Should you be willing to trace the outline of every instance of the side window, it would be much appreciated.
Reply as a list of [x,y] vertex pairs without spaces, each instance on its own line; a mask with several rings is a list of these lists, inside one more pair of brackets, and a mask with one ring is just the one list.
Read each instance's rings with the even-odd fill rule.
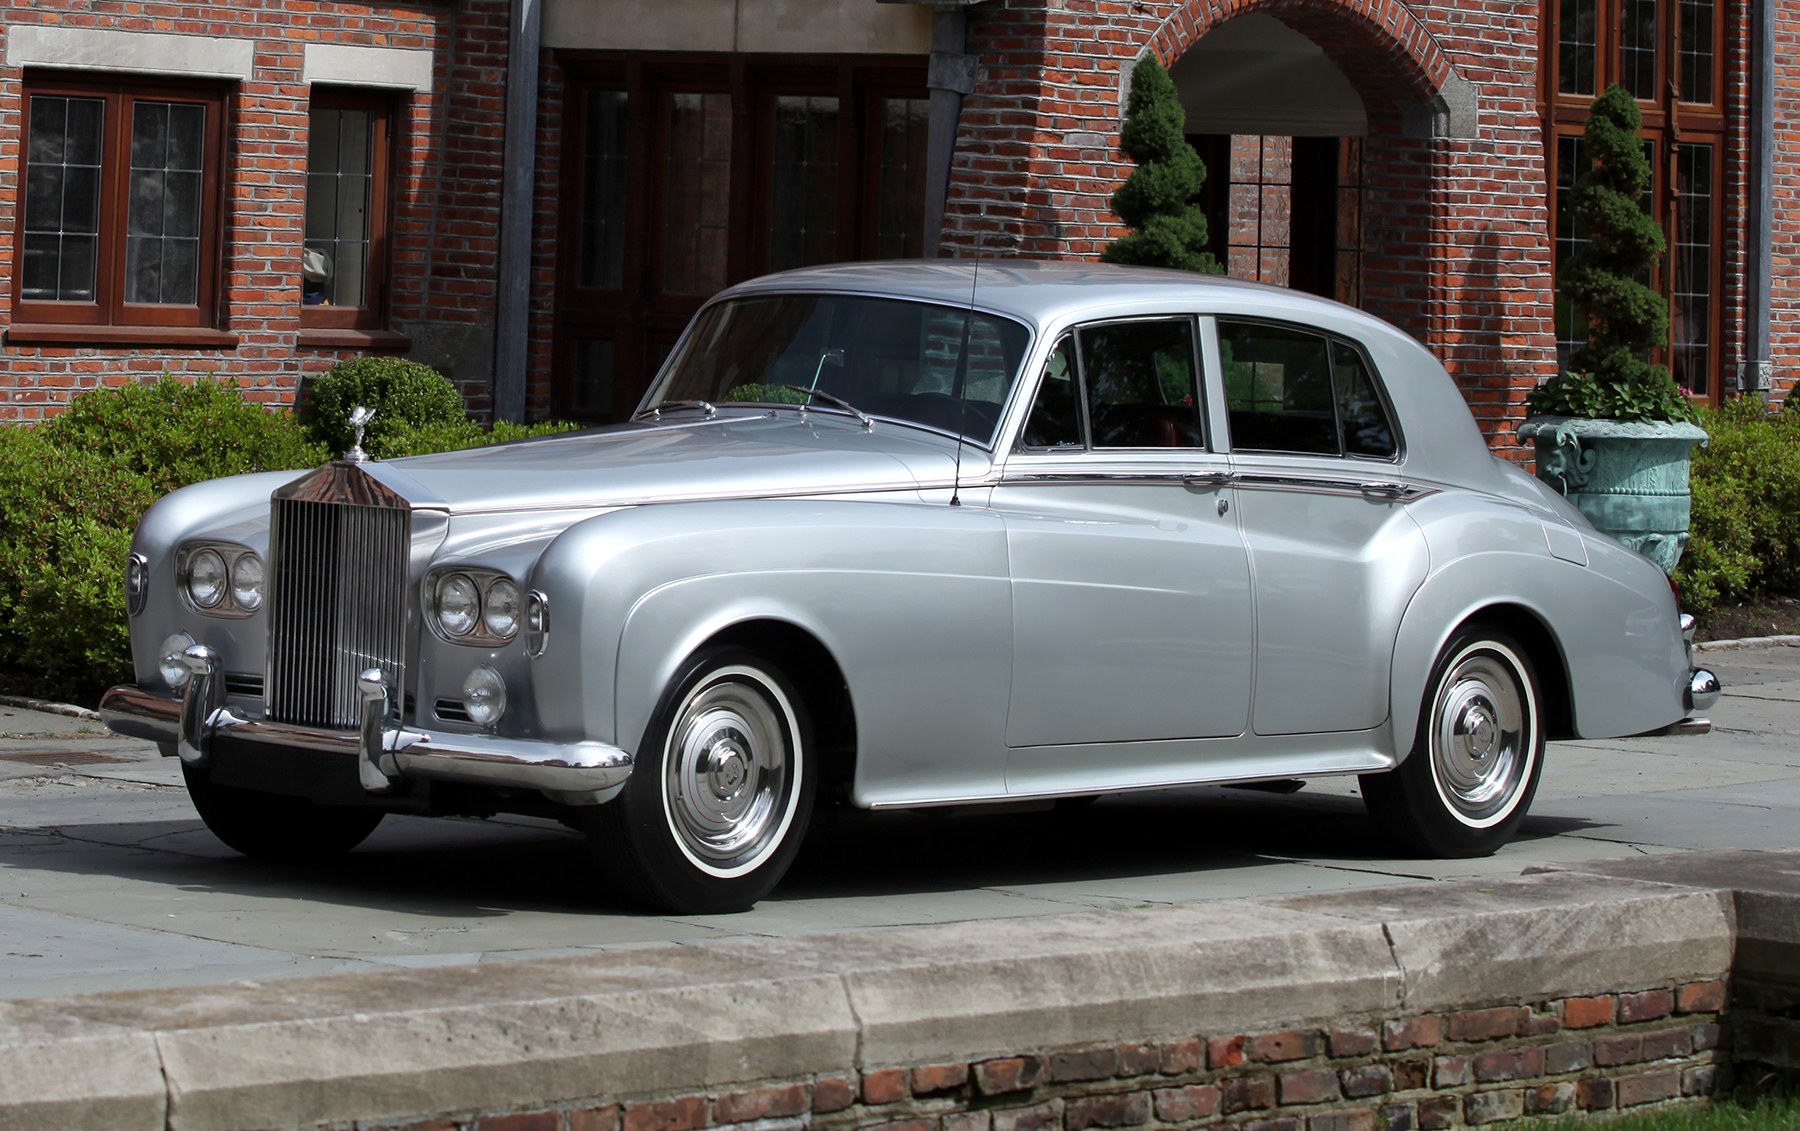
[[1083,448],[1074,340],[1066,335],[1057,345],[1048,360],[1038,393],[1024,430],[1022,441],[1028,448]]
[[305,210],[305,247],[302,257],[302,327],[376,329],[382,327],[386,297],[392,101],[384,94],[322,88],[314,91],[310,109]]
[[1093,448],[1186,448],[1203,446],[1193,320],[1185,318],[1108,323],[1082,328],[1060,341],[1052,354],[1022,438],[1030,448],[1083,448],[1084,444],[1082,406],[1086,407],[1085,422]]
[[1390,458],[1397,452],[1392,428],[1361,352],[1348,342],[1299,328],[1220,319],[1218,327],[1233,447],[1239,449],[1339,456],[1344,454]]
[[1332,370],[1346,455],[1391,458],[1398,454],[1395,436],[1361,352],[1347,342],[1332,340]]

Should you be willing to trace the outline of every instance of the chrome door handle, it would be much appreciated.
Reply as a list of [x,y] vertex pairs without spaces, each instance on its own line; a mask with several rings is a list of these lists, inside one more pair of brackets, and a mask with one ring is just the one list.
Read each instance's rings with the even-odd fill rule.
[[1236,475],[1231,472],[1210,472],[1183,476],[1183,485],[1190,489],[1202,490],[1218,488],[1230,485],[1236,480]]
[[1421,487],[1392,481],[1367,481],[1359,484],[1358,488],[1362,495],[1373,500],[1409,502],[1429,494],[1434,493],[1434,489]]

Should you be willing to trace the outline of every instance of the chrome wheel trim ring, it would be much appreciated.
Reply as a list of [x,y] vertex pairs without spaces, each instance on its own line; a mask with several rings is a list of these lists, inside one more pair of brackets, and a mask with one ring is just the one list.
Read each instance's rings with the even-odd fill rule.
[[1458,652],[1438,682],[1428,723],[1428,752],[1434,785],[1449,815],[1470,828],[1489,828],[1512,815],[1533,771],[1537,755],[1538,712],[1524,664],[1512,650],[1491,640],[1471,644]]
[[689,691],[668,733],[663,760],[662,802],[666,824],[678,849],[694,867],[715,878],[730,879],[756,870],[783,842],[797,807],[803,764],[790,753],[798,748],[799,730],[793,707],[771,677],[754,667],[735,665],[715,670]]

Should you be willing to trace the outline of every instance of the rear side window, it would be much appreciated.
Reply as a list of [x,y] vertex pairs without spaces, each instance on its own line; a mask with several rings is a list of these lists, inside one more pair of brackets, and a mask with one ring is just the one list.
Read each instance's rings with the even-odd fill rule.
[[1364,354],[1351,342],[1309,329],[1265,323],[1220,319],[1217,324],[1234,449],[1335,456],[1354,456],[1391,459],[1398,453],[1395,433]]
[[1084,326],[1060,341],[1048,362],[1022,441],[1025,447],[1037,449],[1203,448],[1204,432],[1198,397],[1198,371],[1194,323],[1191,318],[1133,320]]

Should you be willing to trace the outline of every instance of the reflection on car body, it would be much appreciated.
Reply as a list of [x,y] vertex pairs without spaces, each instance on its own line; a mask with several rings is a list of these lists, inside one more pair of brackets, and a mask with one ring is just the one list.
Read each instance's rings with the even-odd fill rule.
[[136,682],[108,693],[106,720],[179,756],[198,811],[224,841],[252,855],[303,857],[353,848],[387,812],[551,814],[589,832],[598,873],[651,905],[687,912],[744,908],[769,892],[789,865],[815,812],[829,805],[915,807],[1075,796],[1203,782],[1256,782],[1357,773],[1373,817],[1410,849],[1449,856],[1490,853],[1518,831],[1540,777],[1546,738],[1699,728],[1718,683],[1695,666],[1670,587],[1655,565],[1602,536],[1535,479],[1491,456],[1455,386],[1425,350],[1386,323],[1324,300],[1222,279],[1082,264],[910,262],[810,268],[734,286],[699,311],[631,423],[488,449],[222,480],[175,492],[138,529],[129,581]]

